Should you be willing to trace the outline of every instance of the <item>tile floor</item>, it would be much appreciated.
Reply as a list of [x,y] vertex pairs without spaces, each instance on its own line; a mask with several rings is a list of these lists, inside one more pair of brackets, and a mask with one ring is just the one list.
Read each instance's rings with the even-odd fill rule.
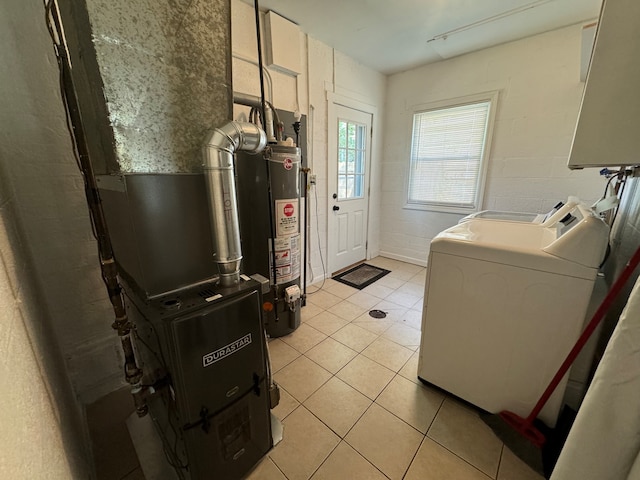
[[[281,403],[273,412],[284,424],[284,439],[263,460],[249,476],[247,480],[375,480],[379,479],[434,480],[539,480],[543,478],[532,471],[505,447],[479,418],[475,410],[440,391],[421,384],[417,378],[417,365],[425,268],[379,257],[367,263],[391,270],[389,274],[361,291],[332,280],[326,280],[321,290],[316,286],[308,287],[308,304],[302,311],[302,324],[293,334],[269,341],[274,377],[281,390]],[[116,436],[118,445],[130,445],[125,424],[103,423],[99,421],[93,427],[94,447],[99,479],[144,479],[136,457],[123,461],[123,447],[109,453],[108,445]],[[100,402],[124,419],[133,410],[112,405],[131,403],[128,392],[115,392]],[[386,319],[374,319],[367,314],[372,307],[387,312]]]
[[[293,334],[269,341],[275,381],[281,388],[281,404],[273,411],[284,424],[284,438],[249,476],[250,480],[398,479],[471,480],[538,480],[543,479],[511,453],[479,418],[475,410],[438,390],[424,385],[416,378],[425,272],[425,268],[381,257],[366,262],[390,270],[389,274],[361,291],[332,280],[326,280],[321,290],[315,285],[308,288],[308,304],[302,311],[302,324]],[[386,319],[374,319],[367,314],[373,308],[387,312]]]

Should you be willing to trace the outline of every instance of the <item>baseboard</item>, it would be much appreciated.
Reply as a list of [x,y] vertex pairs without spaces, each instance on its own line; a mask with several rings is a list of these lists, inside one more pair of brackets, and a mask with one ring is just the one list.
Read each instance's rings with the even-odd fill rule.
[[427,266],[427,259],[419,259],[402,255],[395,254],[390,252],[380,251],[379,255],[388,258],[400,261],[417,265],[425,267]]

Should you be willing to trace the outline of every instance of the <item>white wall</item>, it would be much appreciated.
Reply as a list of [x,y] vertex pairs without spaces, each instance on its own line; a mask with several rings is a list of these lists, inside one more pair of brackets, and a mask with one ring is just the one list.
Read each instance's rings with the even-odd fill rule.
[[[31,478],[90,478],[88,434],[84,426],[82,409],[72,389],[60,346],[81,342],[82,331],[72,332],[74,324],[82,324],[83,317],[64,301],[73,293],[77,297],[75,305],[84,301],[77,287],[84,277],[69,281],[70,261],[77,253],[69,235],[76,235],[79,223],[86,237],[89,230],[86,217],[79,214],[76,195],[61,193],[69,189],[74,192],[79,175],[69,175],[73,162],[70,151],[59,100],[55,95],[57,84],[57,70],[47,40],[42,1],[7,0],[0,3],[0,62],[7,67],[0,70],[0,228],[0,423],[0,478],[14,479]],[[59,210],[66,210],[69,215],[59,216]]]
[[[318,246],[318,233],[325,269],[327,265],[327,154],[328,113],[326,93],[330,92],[366,105],[376,112],[374,119],[374,142],[372,150],[371,191],[369,222],[369,256],[376,256],[379,251],[380,169],[382,154],[382,123],[386,82],[386,76],[374,71],[327,45],[300,32],[300,44],[302,73],[297,77],[298,101],[296,97],[296,77],[269,69],[273,82],[273,102],[275,107],[291,111],[298,110],[308,118],[308,157],[309,165],[317,176],[317,186],[310,193],[310,220],[311,228],[309,233],[311,266],[309,281],[317,281],[323,276],[323,269]],[[257,54],[254,9],[240,0],[232,0],[233,87],[236,92],[254,95],[260,95],[258,68],[244,59],[257,60]],[[236,117],[247,111],[236,107],[235,112]],[[318,199],[318,214],[316,218],[315,195]]]
[[14,188],[16,214],[20,221],[29,254],[32,259],[44,303],[41,307],[50,315],[54,337],[50,341],[59,345],[64,354],[67,369],[76,391],[87,404],[123,382],[121,363],[116,354],[119,341],[112,329],[113,315],[100,274],[96,243],[92,236],[82,179],[73,155],[58,86],[58,70],[48,32],[45,25],[43,3],[37,0],[2,2],[0,13],[0,38],[4,47],[0,52],[1,65],[12,66],[0,70],[0,167]]
[[73,478],[88,478],[89,458],[85,433],[82,426],[82,413],[72,393],[60,352],[51,338],[49,318],[38,297],[34,272],[27,254],[23,248],[18,221],[15,215],[16,198],[5,177],[0,195],[0,341],[2,356],[0,363],[0,421],[2,428],[0,435],[0,478],[50,478],[54,479]]
[[382,192],[381,247],[382,255],[425,264],[431,239],[442,230],[456,223],[462,215],[411,210],[405,209],[407,168],[410,151],[411,121],[414,106],[494,90],[500,91],[483,205],[484,209],[539,212],[547,211],[559,200],[575,194],[587,202],[597,200],[604,187],[604,181],[599,176],[597,170],[569,171],[566,166],[584,84],[579,81],[581,50],[581,24],[494,47],[390,76],[387,88]]

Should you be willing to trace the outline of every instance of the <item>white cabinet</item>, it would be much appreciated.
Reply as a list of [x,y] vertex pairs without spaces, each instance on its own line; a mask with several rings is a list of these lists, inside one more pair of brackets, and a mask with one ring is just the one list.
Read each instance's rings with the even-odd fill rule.
[[640,165],[640,0],[605,0],[597,30],[594,50],[588,75],[568,165],[570,169],[588,167]]

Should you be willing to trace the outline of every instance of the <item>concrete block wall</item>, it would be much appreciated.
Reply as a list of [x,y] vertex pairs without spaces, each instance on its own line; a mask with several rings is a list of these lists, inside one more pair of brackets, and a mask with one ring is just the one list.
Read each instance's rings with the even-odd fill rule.
[[54,334],[50,317],[37,280],[37,276],[16,209],[19,201],[4,163],[0,163],[0,349],[2,356],[0,363],[0,421],[2,425],[0,473],[0,478],[89,478],[90,464],[86,430],[83,421],[83,413],[72,389],[63,358]]
[[[3,175],[11,185],[16,217],[21,225],[23,247],[33,263],[33,278],[41,292],[39,307],[50,320],[52,336],[48,341],[59,346],[64,355],[66,368],[77,394],[87,403],[122,384],[121,362],[116,353],[118,340],[111,328],[113,314],[101,280],[96,243],[93,238],[84,194],[83,181],[74,158],[58,86],[58,70],[51,42],[44,21],[44,10],[41,2],[11,0],[2,4],[2,39],[5,47],[0,54],[4,65],[13,66],[0,72],[0,91],[3,107],[0,111],[0,163]],[[86,366],[92,362],[100,362],[101,369],[89,370]]]
[[383,161],[381,250],[384,255],[424,264],[427,258],[430,240],[440,231],[458,222],[462,215],[404,209],[411,142],[412,117],[414,106],[495,90],[500,91],[491,151],[489,157],[483,209],[544,212],[569,195],[576,195],[588,202],[596,201],[605,186],[595,170],[570,171],[566,166],[584,85],[579,81],[581,24],[569,27],[428,65],[390,76],[388,81],[384,157]]
[[84,247],[90,230],[81,188],[82,182],[72,157],[60,100],[57,94],[57,70],[44,21],[43,3],[36,0],[8,0],[0,4],[0,40],[4,46],[0,54],[2,64],[10,67],[0,70],[0,243],[0,425],[0,478],[91,478],[88,443],[82,408],[73,389],[62,350],[87,341],[87,334],[81,334],[73,328],[82,323],[85,330],[110,331],[101,318],[81,316],[76,310],[88,302],[74,287],[94,279],[95,269],[84,270],[62,291],[54,291],[51,287],[60,283],[59,273],[85,266],[88,253]]

